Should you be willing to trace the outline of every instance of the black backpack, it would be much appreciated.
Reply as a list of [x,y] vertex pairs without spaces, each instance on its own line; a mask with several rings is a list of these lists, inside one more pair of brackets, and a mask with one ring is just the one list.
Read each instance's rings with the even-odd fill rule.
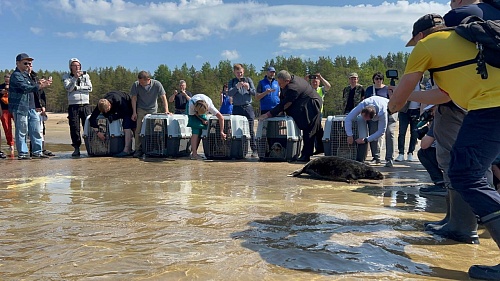
[[441,67],[430,69],[429,70],[432,79],[434,72],[444,71],[463,66],[476,63],[477,65],[477,73],[481,75],[482,79],[487,79],[488,75],[486,67],[486,64],[499,68],[500,68],[500,20],[488,20],[486,21],[476,16],[469,16],[462,21],[461,24],[455,27],[443,29],[446,30],[455,30],[458,35],[471,42],[475,43],[478,50],[478,54],[475,58]]

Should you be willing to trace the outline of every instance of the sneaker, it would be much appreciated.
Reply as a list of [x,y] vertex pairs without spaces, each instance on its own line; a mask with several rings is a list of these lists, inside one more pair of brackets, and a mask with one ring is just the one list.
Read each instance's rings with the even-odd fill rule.
[[419,193],[423,195],[427,195],[444,196],[447,194],[447,189],[442,185],[438,184],[436,185],[425,187],[423,187],[419,189]]
[[80,155],[80,151],[79,147],[76,147],[74,150],[73,154],[72,152],[72,157],[79,157]]
[[[404,156],[404,154],[399,154],[397,158],[395,160],[396,162],[400,162],[405,161]],[[410,153],[409,155],[411,155]]]
[[408,153],[407,156],[407,161],[409,162],[413,162],[414,161],[413,156],[413,154],[412,153]]
[[6,159],[6,156],[3,151],[0,151],[0,158],[4,159],[5,157]]
[[253,158],[257,158],[258,156],[259,158],[258,153],[257,151],[252,151],[251,156]]
[[134,159],[135,158],[140,158],[142,157],[144,153],[142,151],[138,150],[133,154]]
[[192,155],[191,153],[190,158],[192,160],[203,160],[203,157],[197,154],[196,155]]
[[393,167],[393,160],[387,160],[385,166],[386,167]]
[[43,150],[42,153],[47,156],[56,156],[49,150]]
[[42,153],[40,154],[34,154],[33,153],[32,158],[38,159],[42,159],[49,158],[49,156],[47,156]]
[[18,160],[31,160],[31,157],[27,154],[22,154],[18,155]]
[[379,159],[374,159],[376,158],[373,159],[369,162],[377,164],[381,164],[381,160]]

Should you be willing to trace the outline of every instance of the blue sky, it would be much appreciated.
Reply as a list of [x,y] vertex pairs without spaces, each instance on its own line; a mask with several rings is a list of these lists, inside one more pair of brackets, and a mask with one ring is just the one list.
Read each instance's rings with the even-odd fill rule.
[[132,70],[136,69],[154,72],[159,64],[166,64],[172,69],[185,63],[198,69],[207,61],[213,66],[226,59],[232,62],[253,63],[259,70],[265,62],[279,55],[287,57],[292,56],[315,60],[321,56],[356,56],[360,62],[367,60],[371,54],[385,56],[388,52],[411,51],[403,46],[410,39],[413,22],[425,13],[437,13],[444,15],[449,9],[449,0],[394,1],[328,0],[302,1],[294,0],[281,1],[193,0],[165,1],[110,0],[0,0],[0,13],[4,41],[0,58],[0,69],[11,69],[15,67],[15,56],[22,51],[35,58],[34,69],[55,70],[68,70],[68,59],[75,57],[81,60],[83,69],[122,66]]

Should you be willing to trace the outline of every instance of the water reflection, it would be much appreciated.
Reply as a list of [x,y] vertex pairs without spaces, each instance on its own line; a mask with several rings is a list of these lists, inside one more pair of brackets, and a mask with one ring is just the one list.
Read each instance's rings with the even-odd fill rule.
[[435,273],[430,265],[413,261],[406,253],[415,254],[433,255],[429,252],[412,253],[412,249],[405,249],[413,243],[426,243],[426,239],[420,237],[402,236],[401,231],[408,231],[408,225],[414,225],[415,221],[385,220],[374,220],[366,221],[341,219],[331,215],[316,213],[281,213],[280,215],[266,220],[256,220],[249,223],[250,228],[241,232],[232,233],[231,238],[243,240],[242,246],[259,253],[262,258],[271,264],[291,269],[316,273],[340,275],[358,273],[371,275],[382,272],[402,272],[420,275],[453,274],[457,272],[438,269]]

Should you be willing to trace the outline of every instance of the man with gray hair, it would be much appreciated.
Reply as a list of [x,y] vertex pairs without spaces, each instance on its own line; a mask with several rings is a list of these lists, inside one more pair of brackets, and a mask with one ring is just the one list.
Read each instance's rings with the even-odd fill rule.
[[300,158],[296,160],[300,162],[308,162],[313,153],[315,138],[322,147],[323,129],[321,125],[321,115],[322,99],[307,81],[301,77],[292,75],[285,70],[281,70],[277,75],[278,84],[282,90],[282,98],[279,104],[265,114],[260,116],[259,120],[275,116],[284,111],[287,115],[292,117],[297,125],[302,131],[303,138],[304,142]]
[[179,83],[179,90],[174,90],[174,92],[170,98],[169,97],[169,102],[174,102],[175,108],[174,114],[185,114],[186,110],[186,106],[188,102],[191,98],[193,96],[192,93],[186,90],[187,85],[185,80],[180,80]]

